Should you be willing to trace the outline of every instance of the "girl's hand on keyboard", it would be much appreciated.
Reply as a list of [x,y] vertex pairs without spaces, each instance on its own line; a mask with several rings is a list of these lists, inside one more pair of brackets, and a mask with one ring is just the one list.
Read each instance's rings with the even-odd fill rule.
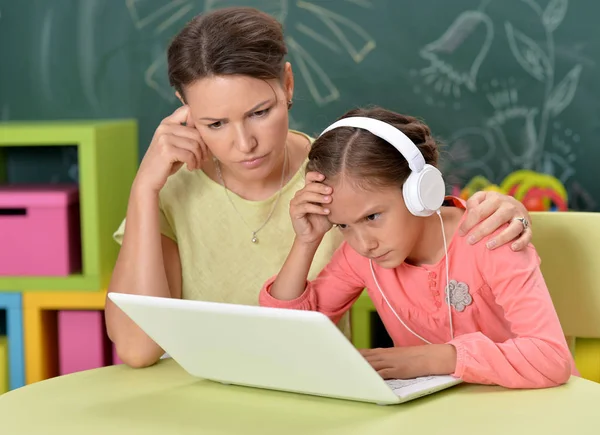
[[405,347],[381,348],[359,350],[363,356],[380,375],[384,379],[410,379],[423,376],[436,375],[448,375],[454,373],[456,365],[456,349],[451,345],[446,344],[438,345],[428,345]]

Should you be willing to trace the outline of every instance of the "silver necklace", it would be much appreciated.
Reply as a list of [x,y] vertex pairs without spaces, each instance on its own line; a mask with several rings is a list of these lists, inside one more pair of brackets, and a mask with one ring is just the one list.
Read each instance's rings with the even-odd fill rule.
[[276,207],[280,199],[286,172],[287,160],[287,143],[284,149],[284,160],[280,184],[276,200],[273,205],[265,221],[258,229],[254,230],[249,226],[245,220],[242,215],[238,210],[233,201],[230,197],[221,171],[220,162],[216,159],[214,160],[215,162],[218,177],[224,189],[226,195],[233,208],[240,218],[244,223],[248,229],[252,232],[251,242],[255,244],[259,241],[257,237],[258,232],[263,229],[270,219],[273,214]]

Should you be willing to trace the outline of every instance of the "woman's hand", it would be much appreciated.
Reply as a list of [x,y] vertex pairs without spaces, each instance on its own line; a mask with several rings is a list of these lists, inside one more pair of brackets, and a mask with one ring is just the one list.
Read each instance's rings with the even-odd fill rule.
[[179,170],[183,164],[187,165],[188,170],[200,169],[203,161],[208,158],[208,149],[201,139],[200,134],[194,125],[188,106],[182,106],[176,110],[168,117],[164,119],[156,130],[151,143],[140,165],[135,181],[136,186],[142,186],[155,192],[160,191],[166,182],[167,178]]
[[483,238],[491,234],[504,224],[510,223],[508,227],[496,236],[488,241],[486,245],[490,250],[513,241],[511,248],[515,251],[519,251],[525,248],[531,240],[532,236],[531,225],[526,230],[522,223],[514,218],[524,218],[531,224],[529,212],[522,203],[511,196],[505,195],[492,191],[481,191],[474,194],[467,202],[467,216],[458,231],[462,235],[469,234],[468,243],[475,244]]
[[322,183],[324,179],[324,175],[314,172],[309,172],[306,176],[305,187],[298,191],[290,203],[290,215],[292,219],[292,224],[298,241],[308,244],[319,243],[327,231],[331,229],[332,225],[327,217],[329,210],[326,206],[331,200],[332,188]]
[[438,375],[448,375],[455,372],[457,355],[454,346],[447,344],[435,345],[366,349],[360,350],[361,354],[380,375],[384,379],[410,379],[423,376]]

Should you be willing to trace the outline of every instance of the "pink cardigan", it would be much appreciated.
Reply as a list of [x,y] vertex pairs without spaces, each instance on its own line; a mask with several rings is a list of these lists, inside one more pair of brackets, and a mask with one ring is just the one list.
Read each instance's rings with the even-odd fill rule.
[[[453,302],[452,315],[455,339],[451,339],[448,310],[445,299],[446,274],[444,257],[434,265],[415,266],[404,263],[392,271],[373,265],[377,280],[391,305],[407,326],[431,343],[450,343],[457,349],[457,364],[454,376],[470,383],[495,384],[511,388],[538,388],[556,386],[567,382],[571,374],[579,375],[577,371],[539,266],[540,261],[535,249],[532,245],[519,252],[512,252],[509,243],[491,251],[486,248],[485,240],[475,245],[469,245],[464,237],[454,236],[448,244],[449,276],[451,282],[458,290]],[[308,282],[304,293],[295,300],[283,301],[273,298],[268,291],[276,277],[269,279],[260,292],[259,301],[262,306],[279,307],[304,310],[317,310],[327,315],[336,323],[366,288],[395,346],[412,346],[425,344],[401,324],[385,302],[373,279],[368,258],[361,256],[344,242],[315,280]],[[460,201],[454,200],[457,206],[465,208]]]

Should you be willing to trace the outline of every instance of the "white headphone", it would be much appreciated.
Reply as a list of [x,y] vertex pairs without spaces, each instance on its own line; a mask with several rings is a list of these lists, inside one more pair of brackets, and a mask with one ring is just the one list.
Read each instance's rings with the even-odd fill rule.
[[423,156],[415,144],[401,131],[390,124],[376,119],[364,117],[348,117],[337,121],[325,129],[321,134],[322,135],[331,130],[340,127],[352,127],[364,129],[386,141],[397,149],[407,160],[411,172],[403,187],[403,195],[406,206],[413,215],[420,216],[429,216],[436,212],[442,205],[445,194],[445,185],[441,172],[433,166],[425,163]]
[[[446,285],[449,285],[449,264],[445,232],[440,209],[443,203],[445,195],[445,185],[441,172],[432,165],[426,164],[423,156],[415,144],[401,131],[390,124],[373,118],[363,117],[347,117],[333,123],[322,132],[321,136],[330,130],[340,127],[352,127],[364,129],[386,141],[397,149],[407,160],[411,173],[403,186],[403,198],[408,209],[414,216],[429,216],[437,212],[441,222],[444,245],[446,270]],[[376,277],[372,260],[370,260],[370,266],[373,279],[384,300],[399,322],[410,332],[419,339],[428,344],[433,344],[409,328],[396,312],[385,295]],[[454,340],[454,332],[449,292],[446,292],[446,299],[449,315],[450,336]]]

